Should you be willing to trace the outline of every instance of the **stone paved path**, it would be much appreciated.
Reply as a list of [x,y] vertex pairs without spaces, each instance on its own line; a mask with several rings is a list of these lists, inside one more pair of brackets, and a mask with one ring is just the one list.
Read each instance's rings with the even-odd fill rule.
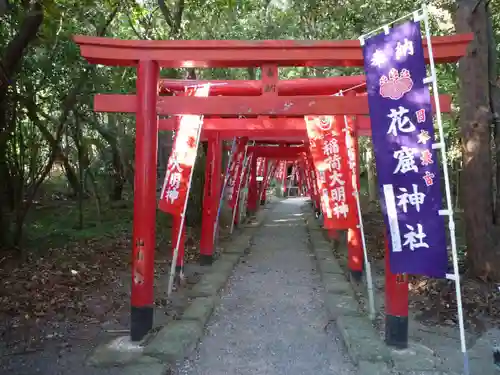
[[236,268],[220,304],[209,322],[206,334],[193,357],[187,360],[178,370],[178,375],[248,375],[252,374],[267,375],[311,375],[348,375],[355,374],[355,368],[349,361],[333,324],[329,324],[323,304],[319,275],[316,271],[308,248],[305,224],[301,216],[301,206],[306,201],[300,197],[283,201],[275,205],[257,234],[250,255]]

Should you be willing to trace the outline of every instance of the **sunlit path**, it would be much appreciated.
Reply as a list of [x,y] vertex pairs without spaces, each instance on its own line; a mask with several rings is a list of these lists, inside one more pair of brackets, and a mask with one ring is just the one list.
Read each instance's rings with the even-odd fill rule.
[[220,306],[215,312],[208,326],[206,334],[193,357],[184,363],[179,370],[179,374],[217,375],[222,374],[271,374],[275,375],[322,374],[353,374],[355,369],[345,356],[343,347],[327,318],[323,305],[319,276],[316,272],[308,249],[306,229],[301,214],[300,206],[306,202],[303,198],[294,198],[278,203],[270,213],[258,233],[250,254],[235,270]]

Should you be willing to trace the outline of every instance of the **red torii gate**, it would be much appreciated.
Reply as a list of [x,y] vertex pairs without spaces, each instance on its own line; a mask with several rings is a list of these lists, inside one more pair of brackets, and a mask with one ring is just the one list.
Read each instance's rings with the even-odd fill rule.
[[[132,275],[141,274],[143,278],[132,281],[131,336],[133,341],[141,340],[152,327],[154,298],[153,286],[156,204],[156,176],[158,125],[158,115],[194,114],[221,116],[291,116],[301,117],[307,115],[369,115],[367,101],[359,97],[354,98],[310,95],[293,96],[277,96],[278,66],[364,66],[361,46],[358,40],[336,41],[152,41],[124,40],[96,37],[77,36],[73,39],[80,47],[81,53],[90,63],[114,66],[135,66],[137,70],[137,96],[96,97],[95,108],[101,111],[110,111],[109,103],[116,100],[125,106],[110,112],[135,112],[137,121],[136,138],[134,194],[133,253]],[[158,96],[159,67],[179,68],[184,67],[242,67],[260,66],[263,70],[262,80],[263,94],[259,96],[225,97],[206,97]],[[465,54],[467,45],[473,38],[472,34],[432,38],[435,63],[455,62]],[[220,134],[215,137],[220,142]]]

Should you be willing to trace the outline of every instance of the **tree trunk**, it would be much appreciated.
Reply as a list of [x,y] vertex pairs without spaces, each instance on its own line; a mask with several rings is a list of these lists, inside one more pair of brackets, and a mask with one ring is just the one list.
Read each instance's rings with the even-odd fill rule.
[[[0,60],[1,74],[2,78],[0,81],[0,181],[4,181],[0,186],[0,247],[6,245],[10,227],[6,220],[6,213],[7,209],[10,205],[7,199],[6,183],[10,178],[7,162],[7,145],[10,135],[7,122],[8,104],[8,83],[12,84],[12,81],[25,53],[26,48],[36,37],[39,28],[43,20],[43,12],[41,2],[35,2],[30,8],[26,9],[26,16],[22,22],[18,32],[14,37],[7,45],[4,51],[3,56]],[[3,1],[5,5],[8,3]]]
[[368,194],[370,202],[375,202],[377,199],[377,185],[374,162],[373,157],[373,149],[371,144],[367,144],[365,152],[365,165],[367,173]]
[[492,115],[489,91],[489,49],[488,22],[490,15],[484,1],[479,0],[457,0],[458,7],[456,17],[456,28],[458,33],[474,32],[475,37],[468,49],[468,54],[459,62],[459,75],[462,88],[460,98],[460,126],[462,135],[463,153],[462,193],[466,233],[468,263],[473,274],[483,279],[489,279],[500,280],[500,267],[499,246],[496,241],[497,235],[493,220],[493,184],[491,152],[491,137]]
[[108,114],[108,127],[106,128],[99,124],[99,118],[94,115],[93,127],[94,127],[109,145],[112,156],[112,165],[113,169],[112,174],[111,189],[109,193],[109,199],[112,201],[117,201],[122,200],[122,196],[125,182],[126,182],[125,169],[120,150],[118,138],[117,134],[108,130],[109,129],[117,129],[119,124],[117,117],[113,114]]
[[49,144],[51,149],[55,154],[57,159],[62,162],[68,182],[74,195],[78,193],[80,189],[80,185],[78,177],[74,169],[71,165],[66,154],[65,153],[60,144],[60,140],[56,139],[38,116],[37,111],[37,107],[32,97],[24,101],[27,110],[27,114],[30,119],[35,125],[45,139]]

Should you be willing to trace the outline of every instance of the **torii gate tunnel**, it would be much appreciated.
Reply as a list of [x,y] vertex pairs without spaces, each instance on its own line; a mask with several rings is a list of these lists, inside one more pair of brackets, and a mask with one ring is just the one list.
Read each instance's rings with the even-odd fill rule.
[[[203,139],[210,139],[209,160],[220,160],[220,141],[238,136],[246,136],[254,140],[266,140],[276,142],[302,142],[307,140],[304,115],[346,115],[358,117],[357,134],[370,135],[370,127],[367,96],[326,96],[361,82],[365,77],[337,77],[333,79],[296,80],[290,82],[278,80],[278,66],[363,67],[362,49],[358,40],[330,41],[289,41],[277,40],[255,41],[193,41],[157,41],[123,40],[95,37],[77,36],[73,39],[80,47],[81,55],[91,63],[112,66],[134,66],[137,70],[136,95],[95,95],[95,111],[136,113],[136,127],[132,272],[140,270],[144,277],[141,281],[132,279],[131,304],[131,340],[140,341],[152,327],[154,299],[153,284],[156,210],[156,185],[158,130],[175,130],[176,122],[171,118],[159,118],[159,116],[192,115],[205,115]],[[164,96],[159,94],[191,83],[159,81],[159,72],[162,67],[168,68],[209,67],[262,67],[262,81],[241,81],[228,85],[228,89],[241,96],[230,96],[229,91],[224,91],[225,96],[196,97],[192,96]],[[434,61],[439,63],[455,62],[464,55],[472,34],[432,38]],[[442,108],[449,109],[450,97],[440,96]],[[212,189],[220,189],[220,179],[215,178]],[[218,193],[209,200],[218,207]],[[220,89],[214,86],[215,93]],[[223,117],[216,120],[213,116]]]

